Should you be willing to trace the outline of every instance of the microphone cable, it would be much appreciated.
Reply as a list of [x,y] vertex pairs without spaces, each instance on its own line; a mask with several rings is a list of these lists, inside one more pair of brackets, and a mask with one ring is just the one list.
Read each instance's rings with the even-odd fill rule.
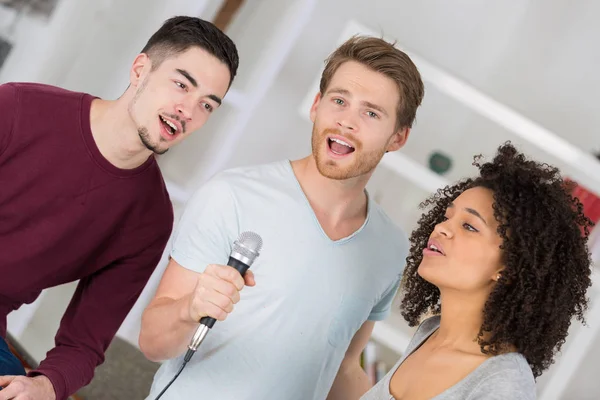
[[155,400],[159,400],[162,396],[167,390],[175,381],[179,376],[191,358],[195,352],[194,350],[188,349],[185,356],[182,364],[178,371],[175,375],[171,380],[164,388],[155,399]]
[[[249,231],[241,233],[234,243],[232,251],[229,258],[228,265],[236,269],[243,277],[248,269],[259,255],[262,245],[262,238],[254,232]],[[169,387],[174,383],[190,360],[216,321],[213,317],[204,317],[200,319],[200,324],[195,333],[188,348],[181,366],[176,374],[154,400],[159,400]]]

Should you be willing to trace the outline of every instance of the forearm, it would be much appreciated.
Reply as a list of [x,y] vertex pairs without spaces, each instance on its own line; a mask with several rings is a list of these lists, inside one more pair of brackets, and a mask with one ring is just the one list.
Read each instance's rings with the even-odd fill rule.
[[59,345],[48,352],[46,357],[35,370],[29,371],[28,376],[33,377],[43,375],[48,378],[53,388],[56,400],[65,400],[70,395],[91,382],[94,374],[94,370],[96,366],[100,361],[96,356],[85,347],[70,347]]
[[199,323],[188,320],[188,313],[190,298],[189,296],[185,296],[177,300],[169,298],[161,298],[154,300],[153,304],[146,309],[142,317],[142,327],[140,333],[139,342],[140,348],[146,357],[153,361],[161,361],[179,356],[184,353]]
[[372,387],[368,377],[358,362],[354,362],[347,365],[342,364],[340,368],[327,398],[327,400],[357,400]]

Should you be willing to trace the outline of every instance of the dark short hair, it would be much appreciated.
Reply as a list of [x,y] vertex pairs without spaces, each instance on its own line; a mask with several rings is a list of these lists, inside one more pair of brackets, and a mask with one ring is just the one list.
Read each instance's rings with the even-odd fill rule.
[[393,43],[389,43],[380,38],[356,35],[347,40],[328,57],[320,82],[320,90],[321,94],[325,93],[332,78],[341,65],[348,61],[355,61],[392,79],[397,86],[400,97],[396,115],[396,129],[408,128],[412,127],[416,114],[417,109],[420,105],[424,96],[424,86],[419,71],[408,55],[395,47]]
[[224,63],[230,71],[230,86],[236,75],[239,63],[239,58],[236,46],[230,38],[212,23],[195,17],[177,16],[166,20],[163,24],[150,38],[141,52],[147,54],[151,60],[153,70],[157,68],[165,59],[184,52],[195,46],[200,47]]

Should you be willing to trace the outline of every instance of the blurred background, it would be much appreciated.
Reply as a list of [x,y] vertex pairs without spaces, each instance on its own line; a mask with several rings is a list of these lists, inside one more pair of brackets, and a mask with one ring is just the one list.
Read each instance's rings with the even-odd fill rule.
[[[427,93],[407,145],[400,152],[387,154],[368,187],[372,196],[400,226],[410,233],[420,214],[417,204],[440,186],[477,172],[471,165],[474,154],[492,155],[499,144],[509,139],[529,155],[560,167],[566,177],[579,182],[578,192],[590,215],[598,216],[600,187],[600,135],[595,131],[600,124],[598,65],[600,61],[599,1],[589,0],[418,1],[397,0],[135,0],[0,0],[0,83],[12,81],[36,81],[114,99],[126,89],[130,64],[148,39],[166,18],[182,13],[213,21],[236,41],[241,59],[239,74],[221,108],[202,129],[159,159],[174,205],[177,219],[192,191],[218,171],[230,167],[303,157],[310,152],[311,125],[308,112],[326,56],[348,37],[359,32],[385,37],[410,55],[423,75]],[[574,322],[567,341],[553,367],[538,379],[538,399],[600,399],[600,381],[594,372],[600,367],[600,283],[590,291],[591,305],[586,328]],[[155,274],[120,330],[92,384],[79,394],[88,399],[145,398],[156,365],[145,361],[136,348],[141,313],[152,296],[166,264],[166,252]],[[39,361],[53,345],[53,336],[76,284],[46,290],[35,303],[23,307],[9,317],[9,332],[32,363]],[[390,319],[377,323],[372,342],[364,355],[365,367],[375,376],[390,367],[405,349],[413,330],[405,324],[396,307]],[[599,233],[593,231],[591,245],[594,259],[600,258],[600,246],[593,246]]]

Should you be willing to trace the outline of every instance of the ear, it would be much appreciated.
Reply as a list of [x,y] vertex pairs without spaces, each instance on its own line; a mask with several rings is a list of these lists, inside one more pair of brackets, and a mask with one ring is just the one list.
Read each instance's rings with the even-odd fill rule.
[[498,269],[492,277],[492,280],[496,282],[498,282],[501,277],[502,277],[502,273],[504,269],[504,267],[501,267],[503,268]]
[[310,118],[313,123],[315,122],[317,109],[319,104],[320,104],[321,98],[321,92],[317,93],[313,101],[313,103],[310,110]]
[[144,79],[147,74],[151,69],[151,62],[148,56],[144,53],[140,53],[135,58],[130,71],[130,82],[133,87],[137,87]]
[[387,147],[386,152],[396,151],[404,146],[409,136],[410,132],[410,128],[403,128],[392,135],[389,142]]

